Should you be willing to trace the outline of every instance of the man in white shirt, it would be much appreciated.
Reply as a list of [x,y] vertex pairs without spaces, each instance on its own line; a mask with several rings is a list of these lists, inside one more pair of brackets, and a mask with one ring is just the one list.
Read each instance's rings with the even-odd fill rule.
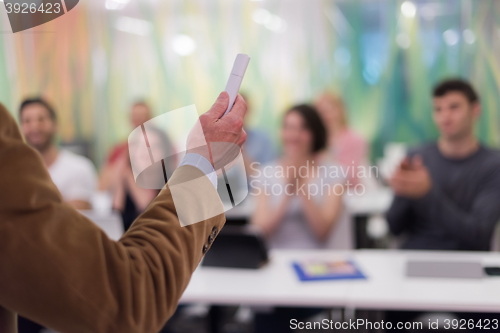
[[58,188],[65,202],[77,209],[83,210],[91,208],[91,198],[97,187],[97,178],[95,168],[90,160],[82,156],[58,148],[55,142],[57,130],[57,117],[53,108],[44,100],[40,98],[26,99],[21,105],[19,112],[20,123],[23,134],[28,144],[40,153],[53,181]]

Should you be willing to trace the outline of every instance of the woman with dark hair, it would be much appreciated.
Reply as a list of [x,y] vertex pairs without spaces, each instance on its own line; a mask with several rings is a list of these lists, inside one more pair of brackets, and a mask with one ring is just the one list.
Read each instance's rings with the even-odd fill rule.
[[[281,132],[281,137],[283,149],[281,158],[274,162],[265,166],[255,173],[250,185],[257,196],[256,209],[251,222],[260,227],[267,237],[269,247],[275,249],[316,249],[326,247],[340,214],[342,206],[343,179],[335,173],[335,165],[329,162],[322,153],[327,143],[327,131],[319,115],[314,107],[307,105],[298,105],[287,111],[284,115]],[[254,331],[259,333],[274,332],[291,332],[290,319],[306,319],[321,312],[323,309],[307,308],[276,308],[270,313],[255,313]]]
[[341,196],[343,191],[342,185],[343,181],[335,171],[335,165],[327,160],[321,152],[327,145],[327,133],[324,125],[315,108],[308,105],[298,105],[287,111],[284,117],[281,132],[281,137],[283,148],[282,157],[269,165],[262,167],[259,173],[259,178],[251,181],[251,186],[257,194],[257,203],[252,222],[263,230],[267,236],[270,248],[320,248],[325,247],[326,240],[330,235],[341,210],[342,204]]

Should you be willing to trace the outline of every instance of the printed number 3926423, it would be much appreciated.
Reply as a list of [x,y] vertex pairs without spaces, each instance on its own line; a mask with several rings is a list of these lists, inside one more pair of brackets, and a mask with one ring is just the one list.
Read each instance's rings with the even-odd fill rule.
[[5,3],[8,15],[9,14],[13,13],[18,14],[33,14],[38,13],[53,14],[59,14],[61,11],[61,3],[43,3],[43,2],[39,5],[36,3],[14,3],[16,4],[9,3]]

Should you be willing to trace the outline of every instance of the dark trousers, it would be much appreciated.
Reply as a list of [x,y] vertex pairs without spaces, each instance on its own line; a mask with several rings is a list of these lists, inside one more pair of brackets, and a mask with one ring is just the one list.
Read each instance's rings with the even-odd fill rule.
[[290,327],[290,321],[295,318],[299,321],[303,321],[311,317],[320,313],[324,309],[314,308],[297,308],[279,307],[274,309],[274,311],[270,313],[256,313],[254,321],[254,333],[278,333],[294,332]]

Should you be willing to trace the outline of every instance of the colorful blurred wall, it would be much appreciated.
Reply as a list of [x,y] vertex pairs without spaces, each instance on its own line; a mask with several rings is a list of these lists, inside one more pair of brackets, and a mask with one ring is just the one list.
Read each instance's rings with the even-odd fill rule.
[[251,120],[254,125],[269,130],[277,141],[280,116],[286,108],[294,103],[309,101],[326,88],[346,97],[351,125],[371,141],[373,158],[381,155],[385,143],[396,141],[413,144],[437,137],[431,118],[432,108],[430,90],[436,82],[446,77],[459,76],[470,79],[482,97],[483,114],[477,131],[484,143],[496,146],[500,144],[500,0],[442,0],[405,2],[397,0],[168,0],[81,0],[77,7],[61,18],[25,32],[11,34],[4,7],[0,9],[0,100],[14,113],[23,97],[43,94],[55,105],[59,113],[62,141],[87,140],[93,144],[93,159],[99,164],[113,144],[126,138],[131,129],[128,122],[129,105],[135,100],[146,99],[153,105],[155,115],[195,103],[199,112],[205,111],[223,88],[236,53],[247,53],[253,58],[242,88],[252,104]]

